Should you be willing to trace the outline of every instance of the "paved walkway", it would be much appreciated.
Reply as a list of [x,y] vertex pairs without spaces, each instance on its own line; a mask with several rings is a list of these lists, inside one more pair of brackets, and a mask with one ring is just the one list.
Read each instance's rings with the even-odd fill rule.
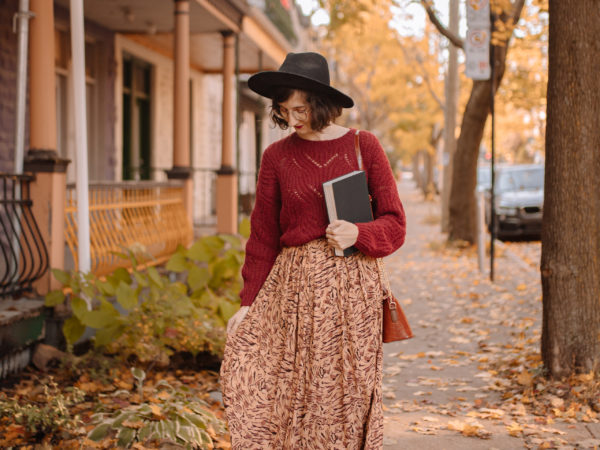
[[444,248],[445,238],[440,232],[438,203],[424,203],[411,181],[403,181],[399,187],[409,223],[406,244],[386,261],[395,294],[402,304],[416,337],[411,340],[384,345],[384,399],[386,419],[384,444],[386,449],[450,449],[589,448],[600,445],[599,423],[568,422],[554,421],[531,411],[531,401],[522,391],[510,389],[510,383],[503,374],[507,373],[524,385],[531,382],[530,368],[534,366],[539,346],[541,309],[541,286],[538,272],[532,268],[528,270],[515,254],[500,245],[496,268],[496,282],[492,283],[478,271],[476,254],[471,250]]

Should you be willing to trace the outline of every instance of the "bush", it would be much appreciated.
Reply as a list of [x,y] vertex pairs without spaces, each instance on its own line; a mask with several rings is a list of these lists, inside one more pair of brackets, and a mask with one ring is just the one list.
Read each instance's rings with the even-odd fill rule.
[[[137,256],[130,252],[121,256],[132,259],[132,271],[120,267],[102,279],[90,273],[68,272],[53,269],[54,276],[70,291],[69,300],[73,315],[64,322],[63,332],[70,350],[83,335],[87,326],[95,330],[94,347],[125,358],[133,356],[142,362],[154,361],[164,365],[168,364],[170,356],[177,352],[188,352],[194,355],[200,352],[208,352],[218,356],[222,355],[226,334],[225,329],[226,321],[238,310],[240,301],[238,293],[242,285],[240,270],[244,257],[242,238],[235,236],[219,235],[204,237],[195,242],[188,250],[180,246],[167,263],[166,270],[159,271],[156,267],[138,269]],[[56,306],[68,300],[62,290],[55,290],[46,295],[46,306]]]
[[70,407],[83,401],[85,396],[84,392],[76,388],[71,388],[65,395],[60,389],[51,378],[49,385],[43,385],[43,393],[34,400],[22,405],[15,399],[10,399],[0,396],[0,418],[5,417],[12,418],[16,424],[22,425],[29,434],[42,436],[60,431],[70,431],[82,424],[78,416],[71,416]]

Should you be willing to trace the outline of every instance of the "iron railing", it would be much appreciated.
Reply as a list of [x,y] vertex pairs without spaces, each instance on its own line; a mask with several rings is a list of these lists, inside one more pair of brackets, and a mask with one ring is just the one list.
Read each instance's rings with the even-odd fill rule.
[[[158,264],[167,260],[180,244],[186,246],[192,241],[193,232],[184,203],[183,184],[176,182],[134,181],[132,182],[112,182],[89,184],[90,240],[91,271],[97,275],[104,275],[119,267],[130,266],[129,261],[118,255],[130,251],[137,255],[138,261],[147,264]],[[74,263],[74,268],[78,270],[77,208],[75,186],[68,184],[65,209],[65,238]]]
[[16,175],[0,173],[0,297],[16,297],[26,292],[31,292],[33,283],[44,275],[48,269],[48,253],[38,226],[32,212],[32,201],[30,197],[30,183],[34,179],[32,175]]

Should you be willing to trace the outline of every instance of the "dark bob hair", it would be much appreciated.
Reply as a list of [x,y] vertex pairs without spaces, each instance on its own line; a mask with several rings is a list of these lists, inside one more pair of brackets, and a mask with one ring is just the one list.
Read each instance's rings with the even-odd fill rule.
[[285,87],[277,87],[273,90],[272,97],[272,102],[270,116],[275,125],[284,130],[290,126],[283,118],[277,116],[275,113],[280,113],[279,104],[289,99],[295,91],[304,93],[310,110],[310,128],[315,131],[320,131],[332,122],[342,114],[342,106],[336,103],[329,97],[308,91]]

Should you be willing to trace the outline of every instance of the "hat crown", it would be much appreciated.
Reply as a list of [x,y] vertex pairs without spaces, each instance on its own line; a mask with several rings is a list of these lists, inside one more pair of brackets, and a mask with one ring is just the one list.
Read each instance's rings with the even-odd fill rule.
[[288,53],[277,71],[265,71],[254,74],[248,80],[248,87],[253,91],[267,98],[273,98],[274,88],[281,87],[309,92],[325,96],[344,108],[351,108],[354,104],[352,98],[331,86],[330,81],[329,67],[326,58],[316,52],[302,52],[300,53]]
[[326,85],[330,85],[329,67],[326,59],[320,54],[312,52],[306,52],[302,53],[289,53],[280,67],[278,71],[298,75],[315,80]]

